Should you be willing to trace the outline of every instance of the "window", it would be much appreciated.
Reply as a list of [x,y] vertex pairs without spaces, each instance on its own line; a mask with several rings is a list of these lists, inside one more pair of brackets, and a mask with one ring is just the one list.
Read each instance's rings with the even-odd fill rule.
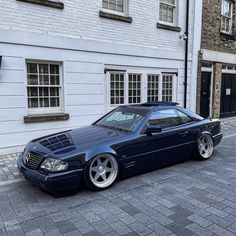
[[129,74],[129,103],[131,104],[140,103],[141,101],[141,75],[139,74]]
[[176,110],[177,113],[181,120],[181,124],[185,124],[188,123],[193,122],[193,119],[186,114],[178,110]]
[[110,89],[111,97],[110,95],[111,103],[111,104],[115,105],[124,104],[124,74],[122,73],[112,73],[110,76]]
[[162,80],[162,101],[172,101],[173,99],[173,75],[163,75]]
[[177,79],[175,74],[170,74],[158,72],[156,74],[154,70],[151,71],[128,69],[129,70],[119,69],[116,71],[113,69],[109,69],[108,76],[108,80],[109,84],[107,93],[108,95],[107,99],[109,102],[108,106],[112,107],[127,104],[137,104],[146,102],[157,101],[176,101],[176,87]]
[[231,34],[232,32],[232,20],[233,8],[233,4],[231,0],[222,0],[222,4],[221,17],[221,31],[225,33]]
[[176,109],[172,109],[166,109],[155,111],[152,115],[148,122],[149,125],[157,125],[162,127],[163,128],[168,128],[177,126],[185,124],[193,121],[191,117],[188,116],[184,113]]
[[139,125],[141,121],[144,117],[147,112],[146,110],[146,112],[139,109],[122,107],[120,107],[108,114],[103,118],[95,123],[95,125],[104,127],[108,127],[113,129],[117,129],[127,131],[131,131]]
[[159,76],[157,75],[148,75],[148,95],[147,100],[150,101],[158,101],[159,99]]
[[27,63],[27,79],[28,101],[28,108],[35,111],[36,113],[42,111],[56,111],[60,110],[61,106],[60,96],[61,92],[60,77],[60,68],[59,64],[38,63],[32,62],[34,63]]
[[176,0],[160,0],[159,16],[159,20],[162,22],[169,24],[174,25],[176,20]]
[[110,11],[116,14],[117,14],[117,13],[122,15],[126,14],[127,4],[127,0],[103,0],[102,5],[103,9],[106,10]]

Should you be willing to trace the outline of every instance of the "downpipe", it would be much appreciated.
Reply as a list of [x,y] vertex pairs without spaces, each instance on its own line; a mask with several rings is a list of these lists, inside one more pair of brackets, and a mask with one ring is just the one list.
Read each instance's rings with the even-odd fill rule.
[[188,59],[189,43],[189,7],[190,3],[189,5],[189,0],[186,0],[186,23],[185,40],[185,68],[184,85],[184,108],[187,108],[187,92],[188,76]]

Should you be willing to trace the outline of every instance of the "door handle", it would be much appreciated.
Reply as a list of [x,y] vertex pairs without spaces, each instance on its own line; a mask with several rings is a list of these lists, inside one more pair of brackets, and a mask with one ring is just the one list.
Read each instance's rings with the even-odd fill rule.
[[183,131],[179,133],[181,136],[185,136],[190,132],[188,131]]

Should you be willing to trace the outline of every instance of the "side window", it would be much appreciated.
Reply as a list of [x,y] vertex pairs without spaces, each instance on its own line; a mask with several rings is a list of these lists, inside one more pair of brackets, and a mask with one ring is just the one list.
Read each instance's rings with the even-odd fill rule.
[[186,114],[178,110],[176,110],[178,114],[179,118],[180,117],[182,124],[184,124],[188,123],[193,122],[193,119]]
[[156,125],[160,126],[164,129],[165,128],[169,128],[174,127],[191,122],[192,120],[191,118],[182,112],[172,108],[173,109],[167,109],[155,111],[152,115],[148,122],[149,125]]

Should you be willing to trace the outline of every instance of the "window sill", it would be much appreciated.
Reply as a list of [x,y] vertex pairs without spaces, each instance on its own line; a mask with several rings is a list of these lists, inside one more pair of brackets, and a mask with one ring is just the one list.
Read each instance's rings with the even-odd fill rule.
[[229,39],[236,40],[236,35],[231,34],[233,33],[228,33],[221,31],[220,30],[220,35],[225,38]]
[[161,23],[158,22],[157,24],[157,28],[168,30],[179,32],[181,32],[181,28],[176,26],[173,26]]
[[53,114],[48,114],[36,115],[32,115],[24,116],[24,123],[37,123],[42,122],[57,121],[61,121],[68,120],[69,118],[69,114],[67,113],[57,113]]
[[103,18],[107,18],[108,19],[120,21],[128,23],[132,23],[132,18],[130,17],[118,15],[110,13],[105,12],[103,11],[99,11],[99,16]]
[[64,8],[64,4],[62,2],[58,2],[47,0],[16,0],[18,1],[25,2],[29,3],[36,4],[49,7],[58,9],[62,9]]

